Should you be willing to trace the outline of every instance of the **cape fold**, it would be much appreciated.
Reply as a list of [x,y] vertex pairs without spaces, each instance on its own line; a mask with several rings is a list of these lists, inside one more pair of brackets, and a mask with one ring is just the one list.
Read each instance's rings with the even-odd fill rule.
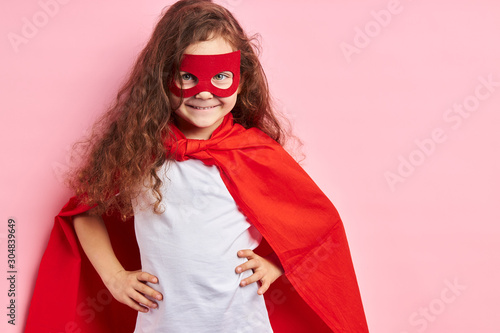
[[[172,125],[173,140],[164,143],[166,148],[174,151],[176,160],[198,159],[208,165],[216,165],[227,188],[242,212],[264,237],[262,243],[255,251],[262,256],[275,251],[286,273],[272,284],[264,296],[274,333],[337,332],[368,332],[367,325],[343,224],[335,207],[308,175],[280,145],[256,128],[246,129],[234,122],[230,112],[208,140],[186,139],[182,132]],[[78,199],[73,196],[56,217],[47,248],[42,259],[31,304],[25,332],[92,332],[133,332],[137,313],[114,299],[104,285],[80,246],[72,224],[72,217],[91,208],[78,203]],[[103,216],[115,253],[126,270],[141,269],[139,253],[132,218],[122,223],[118,215]]]

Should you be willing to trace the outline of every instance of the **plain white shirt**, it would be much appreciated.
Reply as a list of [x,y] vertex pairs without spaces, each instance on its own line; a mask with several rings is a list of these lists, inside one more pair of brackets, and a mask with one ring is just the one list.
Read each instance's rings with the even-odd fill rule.
[[148,313],[138,312],[135,333],[163,332],[172,333],[268,333],[272,332],[263,296],[257,294],[258,282],[242,287],[238,286],[242,279],[252,275],[252,269],[237,275],[235,268],[248,259],[237,257],[237,251],[243,249],[255,249],[260,243],[262,236],[255,227],[250,224],[239,210],[223,182],[216,166],[207,166],[198,160],[192,159],[187,161],[166,163],[159,173],[165,183],[162,188],[164,211],[161,215],[155,214],[151,205],[155,200],[149,191],[145,191],[133,202],[136,237],[140,250],[142,270],[158,277],[160,284],[148,284],[163,294],[163,301],[157,301],[158,309],[151,308]]

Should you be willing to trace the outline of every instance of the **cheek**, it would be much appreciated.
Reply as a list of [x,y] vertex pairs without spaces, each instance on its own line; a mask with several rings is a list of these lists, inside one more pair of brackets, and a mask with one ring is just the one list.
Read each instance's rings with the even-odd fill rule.
[[172,97],[170,99],[170,105],[173,111],[177,110],[182,104],[182,102],[181,98],[174,95],[172,95]]
[[228,97],[224,98],[220,98],[221,101],[226,105],[231,107],[231,110],[235,105],[237,100],[238,94],[237,92],[232,95]]

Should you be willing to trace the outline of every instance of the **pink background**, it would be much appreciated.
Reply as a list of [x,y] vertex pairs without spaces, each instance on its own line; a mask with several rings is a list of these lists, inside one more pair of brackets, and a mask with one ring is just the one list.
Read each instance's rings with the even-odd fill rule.
[[[500,94],[500,4],[496,1],[386,1],[305,1],[221,0],[236,16],[248,33],[261,32],[263,47],[262,60],[278,105],[291,119],[297,134],[302,138],[307,159],[302,164],[336,205],[344,219],[371,333],[455,332],[500,332],[499,210],[500,160],[499,154]],[[138,52],[143,48],[163,7],[172,1],[60,1],[48,16],[43,5],[57,0],[2,1],[0,5],[2,71],[0,77],[1,132],[0,267],[6,273],[6,238],[8,217],[16,218],[18,239],[17,312],[16,327],[6,324],[7,278],[0,278],[1,332],[22,332],[38,267],[54,218],[70,194],[60,181],[61,170],[67,168],[70,145],[81,136],[112,99]],[[10,40],[14,34],[22,36],[26,22],[37,23],[36,31],[25,30],[26,43],[15,46]],[[453,111],[465,103],[463,115]]]

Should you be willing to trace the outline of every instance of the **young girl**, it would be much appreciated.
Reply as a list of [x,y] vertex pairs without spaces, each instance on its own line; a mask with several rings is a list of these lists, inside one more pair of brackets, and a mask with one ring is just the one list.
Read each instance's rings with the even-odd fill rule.
[[[158,23],[150,40],[138,59],[128,81],[118,94],[116,102],[100,121],[90,142],[86,161],[77,171],[72,183],[76,194],[59,214],[42,261],[25,332],[368,332],[342,222],[332,204],[294,160],[283,150],[284,134],[272,108],[266,79],[251,42],[232,15],[224,8],[207,0],[181,0],[170,7]],[[47,317],[48,310],[56,312],[56,317]]]

